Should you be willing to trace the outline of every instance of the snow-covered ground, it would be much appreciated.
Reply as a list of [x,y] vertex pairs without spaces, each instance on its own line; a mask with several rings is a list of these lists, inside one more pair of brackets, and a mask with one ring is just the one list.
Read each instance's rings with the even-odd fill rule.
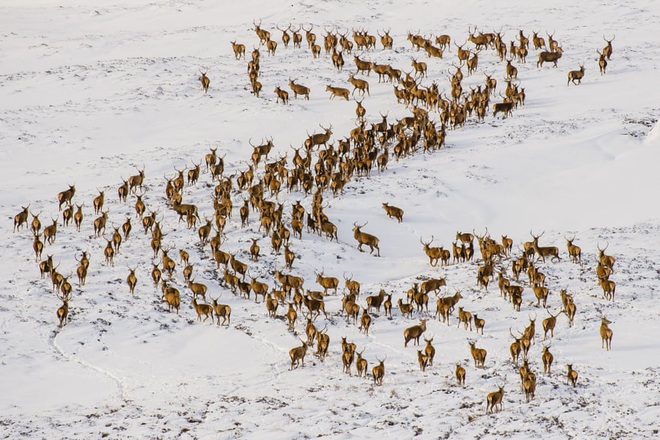
[[[660,90],[658,86],[660,5],[653,0],[519,3],[469,0],[452,5],[420,0],[390,1],[215,2],[209,1],[7,1],[0,5],[0,158],[3,259],[7,287],[0,292],[0,435],[10,438],[375,438],[657,438],[660,421],[660,344],[658,340],[660,268],[660,206],[654,199],[660,184]],[[290,167],[294,151],[311,134],[331,125],[335,144],[355,127],[355,101],[329,100],[326,85],[344,86],[355,69],[352,55],[344,54],[346,68],[338,73],[325,51],[315,60],[306,46],[284,49],[277,27],[313,26],[320,46],[325,32],[391,31],[393,50],[354,51],[360,58],[411,71],[411,56],[429,64],[425,87],[434,82],[449,95],[449,72],[469,29],[502,33],[507,44],[522,31],[556,38],[565,51],[557,66],[536,67],[537,52],[531,45],[527,63],[514,62],[528,99],[508,118],[492,117],[492,103],[484,124],[471,117],[464,127],[447,131],[446,147],[432,153],[416,152],[367,177],[354,177],[339,196],[324,192],[325,213],[338,228],[338,242],[305,231],[290,244],[297,257],[290,272],[305,278],[305,289],[317,290],[315,271],[339,278],[340,290],[325,299],[327,315],[314,322],[331,336],[325,363],[308,352],[304,367],[289,372],[289,352],[306,333],[302,312],[293,332],[288,330],[282,305],[271,319],[263,303],[234,296],[223,284],[208,246],[200,245],[196,229],[188,229],[165,201],[165,180],[201,162],[212,147],[225,159],[225,177],[248,169],[253,145],[271,137],[275,146],[267,161],[286,156]],[[487,232],[494,238],[509,234],[515,257],[533,230],[542,245],[559,247],[561,262],[538,263],[549,289],[548,311],[561,309],[560,288],[574,295],[577,311],[574,327],[560,314],[550,348],[556,359],[550,375],[542,374],[543,321],[549,314],[537,305],[525,275],[521,312],[502,299],[495,279],[486,290],[475,285],[480,252],[472,262],[431,267],[419,239],[450,249],[457,231]],[[395,306],[391,319],[376,311],[368,336],[340,315],[344,275],[362,283],[359,305],[382,288],[397,302],[414,283],[432,277],[447,277],[440,296],[463,293],[459,305],[487,320],[483,336],[458,327],[455,311],[448,326],[435,318],[435,297],[431,293],[430,310],[405,319]],[[177,267],[172,282],[181,292],[181,313],[169,313],[150,277],[153,252],[134,212],[135,196],[119,203],[116,188],[144,167],[146,208],[156,212]],[[243,229],[237,211],[247,193],[234,188],[232,215],[221,247],[249,265],[251,275],[276,288],[275,271],[284,268],[284,255],[274,253],[254,211]],[[27,205],[45,227],[60,219],[56,240],[43,250],[73,286],[68,325],[58,329],[56,310],[62,304],[38,270],[28,226],[12,233],[13,217]],[[197,322],[177,250],[188,250],[196,281],[208,285],[210,296],[233,307],[230,327]],[[509,353],[510,331],[521,330],[536,316],[536,337],[528,361],[537,378],[536,397],[527,404]],[[355,76],[369,81],[371,93],[364,101],[369,124],[409,116],[411,110],[396,102],[390,83],[383,84],[375,74]],[[105,239],[94,236],[92,200],[103,190],[109,215],[106,236],[132,216],[133,231],[109,267],[104,260]],[[251,95],[245,60],[235,60],[230,41],[246,44],[247,60],[259,41],[253,29],[255,20],[279,42],[274,57],[261,48],[261,98]],[[355,342],[371,367],[385,358],[384,385],[342,372],[340,338]],[[403,346],[403,331],[426,316],[437,357],[424,373],[419,370],[416,345]],[[463,79],[464,91],[483,83],[487,72],[499,81],[494,103],[504,91],[505,65],[490,48],[479,53],[479,71]],[[201,219],[213,217],[213,181],[203,165],[199,183],[184,186],[184,202],[198,204]],[[74,204],[83,204],[83,230],[62,226],[56,194],[75,184]],[[442,59],[431,59],[407,41],[408,32],[430,37],[449,33],[454,41]],[[611,280],[617,282],[614,302],[605,300],[595,272],[599,248],[617,257]],[[380,238],[381,258],[357,251],[352,231],[355,222]],[[287,107],[275,102],[274,87],[289,89],[289,78],[312,88],[309,100],[291,98]],[[312,195],[282,190],[274,200],[284,204],[284,221],[290,229],[291,205],[299,200],[310,211]],[[503,411],[486,415],[486,395],[504,383]],[[612,36],[614,50],[605,76],[598,73],[597,53]],[[485,369],[474,369],[468,343],[471,339],[488,351]],[[91,254],[87,284],[79,287],[75,273],[82,250]],[[602,350],[599,329],[603,314],[612,322],[612,351]],[[583,248],[582,265],[569,262],[565,236]],[[386,201],[405,210],[403,223],[387,218],[381,204]],[[581,86],[566,85],[567,71],[587,67]],[[138,284],[132,297],[125,282],[130,267],[137,267]],[[466,386],[457,386],[453,372],[457,362],[467,369]],[[260,238],[261,259],[250,262],[248,250],[253,238]],[[565,383],[567,363],[580,373],[576,389]],[[207,70],[211,83],[205,96],[199,82],[200,70]],[[498,264],[511,279],[511,259]]]

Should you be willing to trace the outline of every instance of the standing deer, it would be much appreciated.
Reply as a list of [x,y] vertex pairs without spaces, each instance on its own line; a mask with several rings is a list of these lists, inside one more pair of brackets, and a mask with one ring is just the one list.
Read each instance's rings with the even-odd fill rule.
[[205,95],[208,91],[208,89],[210,85],[210,80],[206,74],[207,73],[206,71],[202,72],[200,68],[201,77],[199,78],[203,88]]

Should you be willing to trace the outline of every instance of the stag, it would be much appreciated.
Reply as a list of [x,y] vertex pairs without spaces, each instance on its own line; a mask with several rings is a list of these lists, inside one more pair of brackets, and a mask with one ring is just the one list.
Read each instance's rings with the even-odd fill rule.
[[358,242],[358,247],[357,247],[360,252],[363,252],[362,245],[368,245],[370,248],[370,254],[372,254],[374,249],[378,250],[377,251],[377,256],[380,257],[380,250],[378,245],[379,239],[374,235],[362,232],[361,228],[367,225],[368,222],[362,225],[357,226],[357,222],[354,222],[354,227],[353,229],[354,237]]

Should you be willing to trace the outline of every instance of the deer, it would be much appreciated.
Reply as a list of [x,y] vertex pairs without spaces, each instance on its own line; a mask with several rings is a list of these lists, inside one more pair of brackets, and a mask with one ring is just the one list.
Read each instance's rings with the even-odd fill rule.
[[217,148],[210,148],[210,153],[207,153],[205,156],[206,172],[210,171],[213,167],[217,165],[219,157],[218,158],[217,152]]
[[[289,331],[293,331],[295,327],[295,322],[297,318],[297,313],[294,307],[294,303],[288,303],[288,310],[285,316],[287,320]],[[309,342],[309,334],[308,336],[308,342],[311,343],[314,341]]]
[[532,245],[534,250],[537,255],[537,262],[540,258],[545,263],[545,256],[552,256],[551,260],[555,260],[560,261],[559,253],[559,249],[553,246],[549,247],[538,247],[538,239],[543,235],[545,231],[540,234],[541,235],[535,236],[530,229],[530,234],[533,239]]
[[366,300],[367,304],[367,310],[371,310],[372,308],[376,308],[378,312],[386,296],[385,290],[381,289],[380,290],[378,295],[370,296],[368,296]]
[[485,363],[487,352],[485,349],[477,348],[476,345],[476,341],[468,341],[470,347],[470,351],[474,361],[475,368],[485,368]]
[[542,360],[544,368],[544,374],[550,375],[551,373],[551,368],[554,358],[552,354],[549,349],[551,345],[544,345],[542,351]]
[[571,239],[564,237],[567,243],[567,249],[571,262],[578,264],[581,264],[581,249],[579,246],[572,244],[575,239],[575,235]]
[[472,58],[468,58],[466,61],[467,68],[468,72],[468,76],[476,72],[478,67],[478,55],[479,51],[478,51],[473,54]]
[[377,356],[378,365],[374,366],[372,369],[372,374],[374,381],[374,385],[379,386],[381,386],[385,372],[384,360],[385,362],[386,358],[381,361]]
[[324,362],[330,343],[330,339],[329,335],[325,331],[325,327],[324,330],[317,332],[317,349],[316,353],[319,358],[321,362]]
[[342,352],[341,359],[343,366],[341,370],[351,376],[351,366],[355,358],[355,353],[356,349],[354,343],[348,343],[344,344],[344,340],[347,338],[342,338]]
[[418,75],[422,78],[427,75],[427,64],[424,62],[418,62],[415,58],[411,58],[411,65],[415,71],[416,72],[416,76]]
[[412,313],[414,309],[414,307],[412,303],[403,303],[403,300],[400,298],[398,301],[398,305],[402,315],[405,319],[406,315],[408,318],[412,318]]
[[577,371],[573,369],[573,365],[571,364],[567,364],[567,372],[566,376],[568,385],[569,381],[571,385],[575,388],[577,383],[578,377],[578,373]]
[[430,247],[431,243],[435,240],[433,235],[432,238],[429,242],[424,242],[422,237],[420,237],[420,243],[424,246],[424,251],[429,258],[429,263],[432,267],[436,267],[439,260],[443,258],[444,251],[443,247]]
[[353,74],[351,74],[348,79],[348,81],[354,88],[352,92],[352,95],[354,95],[356,90],[359,90],[361,95],[364,96],[365,93],[370,96],[369,85],[369,83],[365,80],[355,78]]
[[124,180],[122,176],[121,181],[122,179],[122,185],[119,186],[117,191],[119,200],[121,202],[126,202],[129,192],[129,185],[128,181]]
[[514,338],[514,342],[510,344],[510,354],[512,358],[512,363],[517,364],[518,364],[520,353],[521,355],[522,349],[522,338],[517,337],[512,333],[511,326],[509,330],[510,331],[510,335]]
[[294,93],[294,98],[296,98],[297,100],[298,95],[304,96],[306,98],[305,99],[309,100],[310,89],[304,85],[298,84],[295,83],[295,80],[291,80],[289,77],[289,85],[291,89]]
[[244,280],[247,269],[247,264],[244,263],[240,261],[235,258],[235,254],[230,253],[230,258],[229,262],[232,268],[237,274],[241,274],[243,278]]
[[[536,314],[534,313],[535,318],[531,318],[531,314],[528,316],[529,322],[528,326],[525,328],[523,342],[528,341],[525,345],[528,345],[527,350],[529,349],[529,344],[534,344],[535,330],[535,326]],[[527,354],[525,349],[525,358]],[[523,346],[523,350],[525,347]]]
[[305,341],[300,340],[302,344],[300,347],[294,347],[289,351],[289,355],[291,360],[291,364],[289,370],[293,370],[295,365],[296,370],[300,366],[304,367],[304,359],[307,352],[308,345]]
[[547,301],[547,297],[549,293],[549,291],[547,287],[539,285],[534,285],[533,289],[535,296],[537,299],[536,307],[540,307],[542,302],[542,304],[545,309]]
[[204,93],[207,94],[210,84],[210,80],[206,74],[208,72],[200,70],[201,75],[199,78],[200,82],[201,82]]
[[366,348],[359,352],[355,351],[357,356],[355,360],[355,361],[358,377],[367,377],[367,375],[368,361],[362,357],[363,353]]
[[604,35],[603,34],[603,38],[607,43],[607,45],[603,48],[602,53],[607,59],[608,60],[610,60],[612,53],[613,53],[612,42],[615,38],[615,35],[612,36],[614,37],[610,40],[606,39]]
[[75,212],[73,217],[75,226],[78,232],[80,232],[80,230],[84,216],[82,210],[83,205],[77,205],[76,203],[76,212]]
[[63,294],[61,297],[58,293],[58,298],[62,301],[62,305],[57,310],[56,314],[58,318],[59,324],[59,329],[66,325],[68,320],[69,304],[70,296]]
[[481,329],[481,333],[483,336],[483,332],[485,325],[485,320],[482,318],[478,318],[478,314],[474,313],[473,318],[475,326],[475,331],[478,333]]
[[382,36],[378,30],[377,32],[380,38],[381,43],[383,47],[383,49],[392,49],[393,45],[393,39],[390,35],[390,29],[386,30],[384,30],[384,34]]
[[502,235],[501,238],[502,247],[506,256],[510,256],[513,244],[513,240],[506,235]]
[[377,256],[380,257],[379,238],[371,234],[367,233],[361,231],[361,228],[367,225],[368,222],[358,226],[357,222],[354,222],[353,227],[354,225],[353,231],[355,240],[357,240],[358,244],[357,249],[363,253],[362,246],[367,244],[370,248],[370,254],[373,254],[373,250],[376,249],[377,251]]
[[282,104],[286,105],[288,104],[289,96],[287,91],[283,90],[282,90],[279,86],[275,88],[274,92],[276,95],[276,103],[280,101],[281,99],[282,103]]
[[191,264],[187,264],[186,266],[185,264],[183,271],[182,271],[185,282],[188,283],[192,281],[192,275],[194,268],[195,267]]
[[243,44],[238,43],[235,41],[231,41],[232,48],[235,56],[236,60],[239,60],[241,58],[245,59],[245,45]]
[[311,24],[309,29],[307,29],[303,26],[301,26],[303,31],[305,31],[306,35],[305,37],[308,44],[308,48],[309,46],[310,50],[315,43],[316,41],[316,34],[312,32],[313,28]]
[[301,33],[300,32],[302,26],[299,26],[297,30],[294,30],[289,27],[289,31],[290,29],[292,33],[292,38],[294,46],[294,48],[300,48],[301,46],[302,38],[303,38]]
[[260,19],[258,25],[253,19],[254,30],[260,40],[260,44],[265,44],[270,38],[270,32],[261,28],[261,21]]
[[277,42],[269,39],[268,41],[267,39],[266,45],[269,56],[271,55],[275,55],[277,48]]
[[308,317],[307,322],[305,329],[305,333],[307,337],[307,344],[311,346],[312,345],[313,345],[315,339],[318,339],[319,334],[319,330],[314,326],[313,321],[309,318]]
[[[325,305],[323,300],[313,299],[306,295],[302,297],[303,304],[308,308],[309,315],[313,321],[319,316],[322,311],[327,320],[327,314],[325,310]],[[307,294],[311,293],[307,289]],[[316,315],[313,313],[316,312]]]
[[464,367],[459,364],[456,364],[455,369],[455,375],[458,385],[463,386],[465,385],[466,371]]
[[358,314],[359,314],[360,306],[355,303],[355,301],[351,295],[345,295],[342,299],[342,311],[345,310],[347,314],[347,323],[350,323],[352,317],[352,319],[354,324],[357,324]]
[[59,205],[59,209],[61,212],[62,205],[67,204],[67,205],[71,205],[72,199],[74,197],[76,190],[75,185],[69,185],[68,189],[58,193],[57,197],[58,199]]
[[460,290],[456,290],[455,294],[453,296],[445,297],[438,299],[438,304],[442,303],[446,305],[449,313],[453,312],[454,309],[459,300],[463,298],[461,294]]
[[404,339],[404,347],[407,347],[407,343],[414,339],[415,345],[419,345],[419,340],[421,336],[426,330],[426,319],[422,318],[419,325],[416,325],[405,329],[403,333]]
[[168,256],[168,252],[172,249],[170,248],[166,249],[161,249],[162,256],[161,257],[162,264],[164,269],[168,274],[171,278],[176,266],[175,262],[172,258]]
[[567,294],[566,289],[561,289],[560,294],[564,310],[569,320],[569,327],[573,327],[573,322],[576,312],[576,307],[574,303],[572,295]]
[[367,61],[361,60],[358,56],[354,56],[354,62],[356,66],[358,74],[362,72],[366,72],[367,76],[368,76],[371,70],[373,69],[374,63]]
[[106,221],[107,223],[108,215],[108,211],[103,211],[100,216],[95,219],[93,223],[95,235],[97,237],[105,233]]
[[43,252],[44,244],[39,238],[41,234],[34,234],[33,245],[33,250],[35,254],[35,261],[38,262],[41,257]]
[[156,286],[159,284],[162,278],[162,272],[157,262],[155,265],[152,261],[152,269],[151,274],[152,280]]
[[[197,320],[201,322],[205,322],[210,316],[211,318],[211,322],[214,323],[213,313],[213,309],[211,305],[207,304],[198,304],[196,299],[196,295],[193,295],[191,302],[197,314]],[[201,319],[202,315],[204,315],[204,320]]]
[[333,134],[332,129],[332,124],[327,128],[319,124],[319,125],[324,131],[324,133],[317,133],[310,136],[308,132],[308,138],[306,139],[304,144],[306,149],[309,150],[316,146],[322,146],[320,145],[326,146],[332,135]]
[[469,58],[470,54],[470,50],[468,49],[463,49],[463,47],[467,42],[467,41],[461,45],[460,46],[455,43],[454,44],[457,48],[457,54],[459,61],[463,62],[468,60],[467,59]]
[[[220,304],[217,302],[219,298],[215,299],[211,298],[212,300],[212,306],[216,316],[218,326],[223,325],[230,326],[231,314],[231,309],[230,305]],[[222,325],[220,322],[220,318],[224,319],[223,320]]]
[[43,233],[44,241],[49,244],[52,245],[56,239],[57,229],[58,220],[52,218],[53,223],[44,229]]
[[613,301],[615,292],[616,286],[615,282],[607,279],[608,278],[598,278],[598,282],[603,290],[603,295],[606,300]]
[[443,34],[444,35],[440,35],[435,38],[435,42],[441,49],[446,50],[450,50],[451,38],[449,35]]
[[192,294],[194,298],[195,298],[201,295],[202,299],[206,300],[206,293],[208,289],[206,285],[202,283],[198,283],[193,281],[194,280],[189,280],[187,283],[187,287],[190,289]]
[[534,398],[536,387],[536,375],[530,371],[524,378],[522,383],[523,387],[523,390],[525,394],[526,402],[527,403]]
[[424,338],[426,345],[424,349],[424,353],[428,362],[428,365],[433,365],[433,360],[435,356],[436,350],[434,346],[432,344],[434,337],[432,337],[429,339]]
[[129,271],[129,273],[126,279],[126,282],[129,288],[129,292],[133,295],[134,295],[134,291],[137,284],[137,277],[135,273],[137,267],[135,268],[128,267]]
[[327,294],[328,289],[333,289],[336,296],[339,282],[336,277],[323,277],[324,272],[323,270],[319,273],[315,272],[316,278],[316,282],[323,287],[324,291],[324,295],[328,295]]
[[348,89],[340,87],[334,87],[330,85],[326,85],[326,91],[330,92],[330,99],[337,97],[343,98],[347,101],[349,101],[349,96],[350,92]]
[[39,263],[40,274],[42,279],[43,279],[46,274],[50,274],[53,270],[53,255],[47,255],[47,258]]
[[464,329],[467,330],[469,324],[470,331],[472,331],[472,315],[470,312],[466,311],[463,310],[463,307],[459,307],[458,310],[458,323],[457,328],[460,327],[460,323],[464,324]]
[[136,194],[136,201],[134,207],[136,214],[136,218],[139,219],[143,218],[143,216],[146,210],[146,206],[142,199],[142,198],[144,194]]
[[402,222],[403,218],[404,212],[402,209],[395,206],[390,205],[386,202],[382,203],[383,208],[386,212],[387,216],[390,218],[394,218],[400,223]]
[[259,303],[258,302],[258,296],[262,296],[265,301],[268,292],[269,286],[265,283],[256,280],[259,277],[253,277],[248,274],[251,280],[249,285],[251,289],[255,295],[255,302]]
[[597,50],[596,51],[599,56],[598,61],[599,70],[601,75],[602,75],[606,74],[606,70],[607,66],[608,63],[606,59],[606,55]]
[[295,253],[291,250],[288,244],[284,246],[284,251],[285,267],[290,270],[291,270],[296,257]]
[[264,302],[270,318],[277,318],[277,309],[279,305],[279,301],[270,294],[269,294],[264,298]]
[[466,233],[458,232],[457,230],[456,237],[456,241],[460,241],[465,244],[470,244],[473,242],[474,238],[474,234],[470,233]]
[[430,292],[434,292],[439,293],[441,287],[446,286],[446,280],[443,276],[443,278],[432,278],[421,283],[420,287],[420,291],[424,294],[428,294]]
[[367,309],[363,308],[363,312],[360,319],[359,331],[364,332],[367,337],[369,333],[369,329],[372,322],[372,318],[371,317],[368,313]]
[[613,323],[604,316],[601,319],[600,334],[602,341],[601,348],[605,348],[607,351],[611,350],[611,343],[613,332],[608,326],[608,325]]
[[28,218],[29,208],[29,204],[26,206],[21,206],[22,210],[17,214],[14,217],[14,227],[13,232],[15,232],[20,229],[20,227],[27,223]]
[[498,286],[500,290],[501,296],[502,296],[506,299],[509,293],[509,288],[511,284],[510,280],[506,278],[504,270],[500,270],[498,273]]
[[534,49],[537,50],[542,48],[545,49],[546,47],[545,39],[543,37],[539,37],[537,32],[533,31],[532,41],[534,46]]
[[560,314],[565,313],[564,310],[560,310],[557,314],[553,315],[550,311],[546,309],[547,312],[550,316],[542,321],[542,325],[544,330],[544,341],[547,337],[547,333],[550,332],[552,339],[554,336],[554,328],[556,324],[556,319]]
[[494,392],[488,393],[486,401],[486,413],[492,412],[498,412],[498,406],[500,412],[503,408],[504,385],[498,386],[498,390]]
[[62,211],[62,223],[64,227],[68,226],[73,216],[73,205],[70,205]]
[[112,225],[113,231],[114,229],[111,239],[115,252],[118,253],[121,246],[122,240],[122,236],[120,232],[119,233],[119,228]]
[[538,68],[542,67],[544,62],[553,62],[553,67],[557,68],[557,61],[562,57],[563,49],[559,46],[555,52],[550,52],[546,51],[540,52],[538,56],[537,67]]
[[548,43],[549,49],[551,52],[555,52],[559,49],[559,45],[558,41],[554,40],[553,35],[554,37],[554,32],[550,34],[546,32],[546,34],[548,38]]
[[291,40],[291,36],[286,32],[291,30],[291,24],[289,24],[289,25],[286,29],[282,29],[278,26],[276,26],[277,29],[282,32],[282,36],[281,39],[286,49],[288,46]]
[[585,69],[584,65],[580,65],[578,70],[572,70],[568,72],[568,75],[567,86],[569,86],[571,82],[575,85],[577,85],[581,84],[581,80],[583,79],[585,73]]
[[419,365],[420,367],[420,371],[424,372],[428,364],[428,358],[425,353],[422,352],[422,350],[417,350],[418,360]]
[[59,262],[58,265],[53,268],[51,268],[50,273],[51,280],[52,284],[52,290],[55,291],[59,290],[64,280],[64,278],[62,274],[57,271],[57,270],[59,266]]
[[356,298],[359,297],[361,285],[358,281],[353,280],[353,274],[351,274],[351,276],[347,278],[345,273],[343,273],[343,277],[345,281],[345,287],[351,295],[355,295]]
[[598,259],[599,264],[613,271],[613,267],[616,261],[614,257],[609,255],[605,255],[605,250],[609,247],[609,243],[605,246],[606,247],[601,249],[600,245],[598,243],[597,246],[599,252]]
[[502,113],[504,118],[505,117],[511,116],[515,103],[507,98],[505,98],[503,102],[493,104],[493,116],[496,117],[498,113]]
[[362,103],[365,99],[359,100],[361,101],[355,100],[355,101],[357,105],[355,111],[357,120],[359,121],[363,121],[365,117],[366,113],[366,110]]

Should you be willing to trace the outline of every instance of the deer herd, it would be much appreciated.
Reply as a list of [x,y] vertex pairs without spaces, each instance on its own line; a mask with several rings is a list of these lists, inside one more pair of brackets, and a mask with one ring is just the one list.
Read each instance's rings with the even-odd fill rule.
[[[320,290],[311,290],[310,281],[294,274],[303,261],[295,252],[295,239],[303,240],[303,231],[340,243],[338,228],[325,211],[324,192],[337,198],[352,179],[370,176],[375,161],[379,173],[385,171],[391,154],[397,162],[421,147],[427,153],[443,147],[446,129],[463,126],[467,117],[475,113],[482,122],[497,81],[486,73],[486,82],[467,93],[463,88],[463,67],[469,76],[475,74],[480,54],[491,49],[507,64],[505,71],[506,92],[502,102],[493,104],[493,113],[508,116],[526,97],[512,62],[525,63],[529,42],[521,30],[508,49],[501,32],[483,33],[471,30],[465,44],[455,44],[459,63],[449,75],[451,99],[443,96],[435,82],[425,87],[421,81],[427,77],[429,66],[413,57],[410,73],[365,60],[363,54],[354,54],[355,71],[347,78],[354,90],[329,84],[326,89],[330,96],[349,100],[356,93],[369,96],[369,82],[354,75],[376,72],[380,81],[391,82],[398,100],[410,108],[412,115],[390,124],[381,112],[382,122],[367,125],[364,112],[357,114],[357,126],[347,137],[331,142],[334,134],[331,125],[319,133],[311,133],[289,161],[287,155],[269,161],[273,140],[252,147],[251,161],[236,166],[232,175],[225,174],[231,168],[213,147],[205,157],[186,171],[176,169],[174,177],[164,176],[163,195],[171,212],[157,205],[152,195],[159,179],[151,178],[143,167],[118,186],[116,203],[101,189],[92,201],[94,218],[88,221],[73,184],[57,194],[58,210],[63,212],[61,225],[56,217],[42,230],[40,213],[32,213],[29,204],[14,216],[13,232],[29,229],[33,239],[33,248],[42,278],[49,276],[55,293],[62,304],[56,313],[60,329],[69,322],[70,303],[75,306],[74,290],[68,278],[58,271],[54,253],[41,258],[45,247],[53,248],[59,233],[66,231],[72,218],[77,232],[86,224],[93,226],[93,240],[103,240],[102,258],[108,271],[122,251],[122,244],[133,239],[130,213],[119,228],[110,219],[117,206],[131,204],[147,238],[151,234],[148,262],[127,269],[125,282],[132,297],[144,290],[157,291],[166,311],[178,314],[186,294],[198,321],[229,327],[233,308],[208,295],[210,290],[231,292],[234,296],[264,304],[268,317],[277,318],[280,305],[289,330],[293,334],[301,317],[306,319],[305,340],[289,351],[290,369],[303,368],[308,350],[322,362],[328,357],[330,342],[327,327],[319,331],[314,323],[322,318],[335,325],[331,315],[345,316],[347,325],[356,325],[367,336],[378,329],[378,320],[391,319],[393,295],[384,288],[360,305],[361,283],[345,274],[340,310],[326,310],[326,298],[340,296],[340,280],[322,270],[314,275]],[[499,293],[517,315],[524,308],[544,309],[541,362],[548,377],[554,357],[549,350],[561,315],[566,315],[568,328],[574,326],[579,296],[560,289],[561,305],[547,307],[551,291],[542,267],[563,261],[563,253],[558,246],[542,246],[539,241],[545,235],[530,232],[531,240],[518,245],[519,255],[514,255],[514,241],[506,235],[495,241],[486,229],[485,233],[457,232],[450,247],[432,246],[436,236],[427,241],[420,237],[420,257],[425,254],[432,268],[460,265],[476,268],[476,287],[468,290],[487,292],[496,274]],[[403,329],[403,347],[418,346],[433,319],[449,325],[453,313],[462,332],[488,333],[488,310],[467,310],[471,304],[460,304],[462,290],[454,286],[454,295],[440,295],[449,282],[443,277],[416,281],[394,301],[403,320],[419,319],[419,323]],[[194,278],[201,275],[201,263],[192,262],[190,253],[180,248],[178,263],[169,255],[173,248],[167,245],[166,218],[172,215],[197,235],[201,256],[212,259],[218,286],[210,286]],[[522,388],[527,402],[535,397],[537,378],[530,365],[529,349],[536,341],[535,313],[529,313],[529,324],[521,331],[509,331],[514,340],[510,348],[511,364],[519,368]],[[323,47],[339,71],[344,67],[343,54],[375,51],[378,39],[364,30],[354,30],[350,39],[345,31],[325,29]],[[262,237],[249,239],[249,263],[240,260],[239,252],[224,248],[236,197],[241,197],[240,221],[231,234],[257,224]],[[594,281],[602,288],[604,301],[614,301],[616,284],[611,278],[616,260],[598,245]],[[301,48],[303,33],[314,58],[322,56],[313,28],[289,26],[278,28],[284,48]],[[434,40],[410,31],[407,38],[415,51],[424,50],[430,58],[447,58],[452,38],[443,34]],[[344,373],[350,374],[354,362],[359,377],[367,377],[368,362],[356,345],[341,339],[341,359]],[[556,66],[564,51],[550,33],[547,42],[533,31],[532,46],[539,51],[537,67],[549,62]],[[352,230],[357,250],[381,257],[380,239],[356,221]],[[251,274],[265,253],[257,241],[268,236],[274,256],[284,255],[272,279],[267,273]],[[211,207],[200,207],[190,202],[188,189],[197,186],[205,171],[213,191]],[[253,94],[260,96],[260,50],[255,47],[247,67]],[[79,291],[87,285],[91,257],[88,249],[75,256]],[[421,372],[432,366],[436,350],[433,335],[416,354]],[[292,204],[287,217],[277,195],[284,191],[312,197],[309,210],[298,201]],[[475,338],[467,341],[475,369],[487,369],[487,352]],[[254,21],[254,30],[269,56],[275,56],[278,45],[269,32]],[[565,237],[568,262],[584,266],[583,254],[574,237]],[[503,409],[504,383],[486,397],[487,413]],[[611,350],[612,323],[603,315],[599,326],[603,349]],[[311,90],[296,79],[288,79],[293,98],[310,99]],[[378,359],[371,371],[374,385],[383,385],[386,359]],[[404,223],[404,210],[387,202],[381,203],[387,217]],[[612,38],[598,55],[602,75],[612,54]],[[148,289],[140,281],[140,266],[150,265],[153,288]],[[394,42],[389,30],[378,33],[383,50],[391,50]],[[465,386],[466,370],[459,359],[454,372],[458,386]],[[568,83],[581,84],[585,70],[584,65],[568,74]],[[246,45],[232,41],[235,60],[245,59]],[[289,93],[279,86],[274,89],[278,103],[289,104]],[[568,363],[567,382],[577,387],[577,371]],[[204,94],[209,92],[210,78],[200,69]],[[430,293],[436,295],[436,311],[429,310]],[[212,216],[201,218],[202,208],[212,208]],[[439,126],[430,117],[433,110],[439,113]],[[112,224],[111,237],[105,237],[108,223]],[[524,298],[533,294],[535,300],[526,305]],[[185,281],[176,279],[179,270]]]

